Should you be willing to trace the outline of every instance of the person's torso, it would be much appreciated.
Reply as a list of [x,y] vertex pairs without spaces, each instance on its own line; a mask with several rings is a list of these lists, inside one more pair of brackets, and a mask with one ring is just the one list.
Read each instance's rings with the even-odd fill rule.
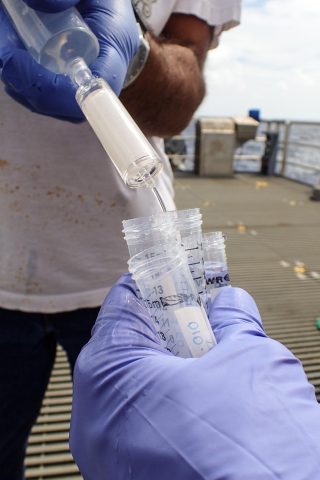
[[[0,90],[0,253],[0,306],[5,308],[47,312],[69,310],[100,305],[108,289],[127,268],[128,253],[122,232],[122,220],[155,213],[159,207],[155,198],[149,189],[130,190],[124,185],[88,124],[74,124],[32,113],[6,95],[2,86]],[[236,15],[240,0],[200,0],[196,2],[189,0],[136,0],[136,4],[150,29],[157,35],[161,32],[171,13],[176,12],[196,15],[212,24],[233,19]],[[158,187],[169,209],[173,209],[172,175],[168,161],[163,152],[160,140],[152,139],[153,144],[165,166],[163,173],[158,177]]]
[[[132,190],[125,186],[87,123],[75,124],[31,113],[1,91],[0,96],[1,123],[0,128],[0,217],[1,221],[0,242],[0,303],[1,307],[37,311],[52,311],[100,305],[107,290],[127,268],[128,254],[121,230],[123,219],[152,214],[159,209],[156,199],[149,189]],[[169,208],[175,208],[172,199],[171,172],[166,158],[154,144],[166,167],[158,180],[158,186]]]

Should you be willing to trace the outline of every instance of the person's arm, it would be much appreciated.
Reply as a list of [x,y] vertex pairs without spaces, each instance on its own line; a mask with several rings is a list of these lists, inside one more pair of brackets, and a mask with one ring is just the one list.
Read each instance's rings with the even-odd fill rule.
[[206,56],[213,34],[213,28],[203,21],[195,16],[179,14],[172,14],[160,38],[156,38],[148,34],[148,39],[151,47],[149,57],[143,70],[135,82],[122,92],[120,98],[126,107],[145,134],[169,137],[182,131],[188,124],[194,112],[201,102],[205,93],[204,79],[202,70]]
[[[180,131],[188,122],[204,95],[204,85],[202,73],[203,62],[212,36],[212,28],[205,22],[193,16],[177,14],[171,16],[163,32],[161,39],[150,38],[151,48],[150,58],[140,76],[123,94],[122,98],[125,104],[145,133],[168,136]],[[32,110],[48,115],[73,119],[84,118],[74,98],[75,88],[65,75],[54,74],[35,62],[21,44],[3,10],[0,5],[0,75],[9,93]],[[72,5],[76,5],[85,20],[97,36],[100,46],[99,58],[90,66],[94,74],[106,79],[116,93],[120,92],[128,65],[138,46],[138,32],[130,0],[101,0],[97,2],[93,0],[26,0],[32,7],[49,11],[61,11]]]

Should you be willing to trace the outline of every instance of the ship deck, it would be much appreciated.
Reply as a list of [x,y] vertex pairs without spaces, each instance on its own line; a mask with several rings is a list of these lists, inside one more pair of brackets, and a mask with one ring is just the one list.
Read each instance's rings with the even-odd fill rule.
[[[222,230],[227,236],[227,254],[232,285],[244,288],[252,294],[258,304],[266,331],[272,337],[282,342],[300,358],[310,382],[314,384],[317,396],[320,401],[320,333],[314,324],[320,315],[320,203],[310,201],[311,188],[282,178],[261,176],[249,174],[238,174],[230,179],[218,179],[202,178],[185,174],[178,174],[175,179],[176,201],[178,209],[200,207],[204,220],[203,231]],[[27,478],[52,480],[81,479],[68,451],[68,434],[72,389],[69,370],[63,351],[59,350],[55,366],[38,421],[34,427],[29,443],[27,461]]]

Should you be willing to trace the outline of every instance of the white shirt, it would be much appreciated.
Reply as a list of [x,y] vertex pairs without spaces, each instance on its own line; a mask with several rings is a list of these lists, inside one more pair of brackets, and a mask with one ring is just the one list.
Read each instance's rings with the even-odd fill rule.
[[[0,89],[0,305],[4,308],[40,312],[56,312],[99,306],[111,286],[127,268],[128,253],[122,232],[122,220],[154,213],[159,207],[153,194],[147,189],[131,190],[124,185],[88,124],[73,124],[33,113],[14,101]],[[213,25],[239,21],[239,0],[176,1],[168,0],[144,0],[137,3],[144,7],[148,6],[146,20],[156,33],[160,32],[172,12],[193,13]],[[169,210],[174,208],[171,168],[163,150],[163,141],[154,137],[151,142],[164,164],[164,170],[157,180],[157,185]]]
[[215,27],[214,31],[213,46],[217,46],[218,38],[222,31],[227,30],[239,24],[241,12],[241,0],[132,0],[135,6],[148,28],[156,35],[160,34],[172,13],[181,13],[193,15],[205,21],[210,25]]

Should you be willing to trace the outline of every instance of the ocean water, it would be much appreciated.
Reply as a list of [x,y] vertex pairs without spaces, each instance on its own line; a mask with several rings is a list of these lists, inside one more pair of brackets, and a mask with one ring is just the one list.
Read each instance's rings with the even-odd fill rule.
[[[303,124],[298,122],[295,122],[290,125],[286,154],[287,158],[284,171],[284,175],[288,178],[311,185],[320,184],[320,123]],[[273,123],[267,124],[263,122],[259,125],[257,133],[256,140],[249,140],[236,149],[234,159],[234,172],[259,172],[261,168],[261,159],[265,150],[265,142],[266,132],[277,132],[279,135],[277,158],[275,169],[276,174],[281,173],[285,153],[284,144],[286,128],[284,123]],[[179,170],[192,172],[194,168],[195,146],[195,121],[194,119],[181,134],[182,140],[180,138],[180,154],[181,152],[181,141],[184,142],[185,147],[180,159]]]

